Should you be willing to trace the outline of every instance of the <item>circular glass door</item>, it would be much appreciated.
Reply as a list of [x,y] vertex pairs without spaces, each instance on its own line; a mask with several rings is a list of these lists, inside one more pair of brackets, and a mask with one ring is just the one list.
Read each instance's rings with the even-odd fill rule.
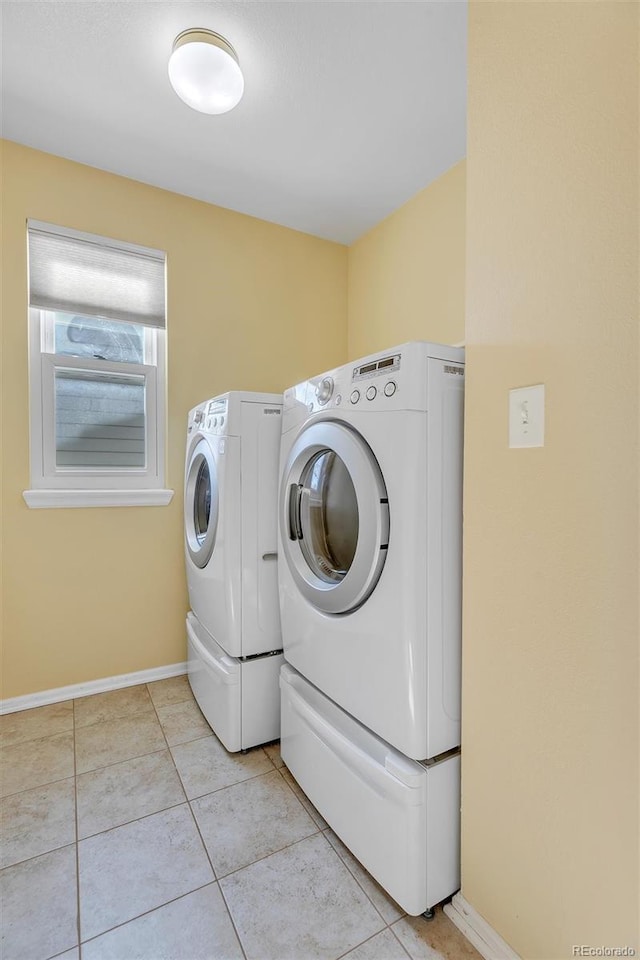
[[358,508],[356,492],[350,474],[343,461],[334,450],[325,449],[313,456],[305,468],[301,478],[300,506],[301,528],[305,534],[299,541],[301,550],[312,572],[326,583],[332,585],[342,581],[353,563],[358,539]]
[[204,542],[209,528],[211,504],[211,476],[207,460],[203,458],[197,472],[194,488],[194,528],[196,540],[201,547]]
[[214,547],[218,516],[218,495],[216,465],[212,451],[207,441],[202,437],[193,449],[186,472],[185,491],[185,533],[187,549],[192,560],[199,568],[205,567],[210,558]]
[[336,421],[321,421],[306,428],[294,444],[289,457],[281,497],[282,538],[286,560],[299,589],[314,606],[327,613],[338,614],[349,612],[362,604],[375,588],[385,562],[389,531],[389,512],[385,484],[375,457],[363,438],[348,426]]

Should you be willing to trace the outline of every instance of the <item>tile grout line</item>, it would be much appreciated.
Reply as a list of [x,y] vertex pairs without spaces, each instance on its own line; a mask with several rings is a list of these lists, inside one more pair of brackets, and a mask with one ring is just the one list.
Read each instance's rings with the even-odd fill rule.
[[[119,760],[113,761],[91,769],[78,772],[76,776],[83,776],[90,774],[124,763],[156,754],[162,753],[168,748],[171,754],[172,747],[166,740],[166,735],[165,740],[166,745],[158,749],[149,751],[148,753],[139,754]],[[57,778],[53,780],[48,780],[9,794],[3,795],[0,799],[8,799],[30,791],[47,787],[53,784],[72,779],[73,775]],[[187,740],[173,745],[173,747],[185,746],[190,743],[200,740],[208,739],[216,734],[207,734],[201,737],[196,737],[191,740]],[[191,799],[199,799],[209,794],[202,794]],[[220,787],[209,792],[214,793],[226,787]],[[253,779],[263,775],[261,773],[246,779]],[[53,736],[63,736],[73,731],[67,731],[66,734],[56,734]],[[74,760],[75,758],[75,742],[74,744]],[[82,727],[79,729],[86,729],[86,727]],[[42,739],[51,739],[49,738],[39,738]],[[27,742],[36,742],[34,741],[24,741]],[[241,783],[246,781],[237,781]],[[160,723],[161,729],[163,725]],[[182,783],[181,777],[180,782]]]
[[[12,793],[0,796],[0,800],[8,800],[12,798],[34,790],[44,789],[57,783],[61,783],[67,780],[74,779],[74,775],[70,773],[70,775],[41,783],[35,785]],[[63,844],[65,847],[67,844]]]
[[243,956],[244,960],[248,959],[241,938],[225,896],[212,860],[202,834],[196,817],[191,806],[191,801],[187,801],[189,809],[202,843],[206,855],[211,867],[216,885],[221,897],[232,927],[235,934]]
[[152,712],[148,706],[143,709],[136,710],[133,712],[100,718],[87,723],[81,723],[77,724],[77,729],[84,730],[102,723],[106,723],[121,720],[138,718]]
[[139,754],[119,760],[86,770],[81,770],[78,774],[78,776],[83,776],[97,772],[117,765],[121,763],[125,763],[131,760],[141,759],[145,757],[163,752],[167,748],[163,747],[158,749],[150,751],[147,753]]
[[[387,921],[382,912],[376,905],[371,897],[345,859],[340,854],[325,835],[325,838],[365,895],[379,914],[385,923],[387,928],[391,930],[391,926],[407,916],[406,912],[401,913],[400,916],[391,921]],[[365,871],[373,883],[378,883],[375,879],[348,849],[347,850],[356,861],[360,868]],[[322,831],[324,836],[328,830],[334,832],[330,826],[326,830]],[[384,895],[391,899],[384,889],[380,887]],[[335,833],[333,834],[340,840]]]
[[[74,749],[75,747],[75,736],[76,730],[83,731],[102,724],[125,720],[131,720],[146,716],[153,716],[159,723],[151,695],[146,683],[95,694],[90,694],[85,697],[77,698],[71,701],[74,705]],[[102,718],[89,723],[77,724],[75,720],[76,700],[91,700],[95,697],[108,697],[122,690],[130,691],[143,688],[150,702],[143,708],[136,709],[132,712]],[[76,771],[76,775],[82,775],[133,759],[159,752],[159,750],[153,750],[146,753],[120,759],[88,770]]]
[[[54,734],[50,737],[41,737],[26,741],[22,741],[17,744],[11,744],[1,749],[5,750],[15,746],[21,746],[28,743],[33,743],[65,736],[71,733],[73,742],[74,764],[74,774],[45,781],[23,789],[15,791],[9,794],[2,795],[1,799],[7,799],[32,790],[46,787],[52,784],[61,782],[73,777],[95,772],[133,759],[137,759],[160,752],[166,748],[164,747],[160,749],[114,761],[85,771],[78,772],[76,760],[75,739],[75,709],[72,709],[73,720],[71,729],[58,734]],[[77,729],[83,730],[95,725],[109,721],[102,720],[92,724],[81,726]],[[110,719],[127,719],[127,717],[118,717]],[[130,715],[133,716],[139,716],[142,714]],[[71,700],[72,705],[75,703]]]
[[260,857],[249,863],[239,867],[223,875],[219,878],[219,882],[232,876],[269,858],[285,851],[318,835],[320,831],[316,832],[300,838],[289,843],[275,851]]
[[[336,960],[348,960],[348,958],[352,952],[369,943],[384,932],[385,931],[379,931],[349,950],[339,956]],[[411,956],[392,930],[389,925],[385,929],[389,931],[392,935],[409,960],[412,960]]]
[[[321,827],[306,807],[298,793],[289,782],[287,778],[281,771],[285,768],[300,791],[304,794],[297,782],[284,763],[281,768],[276,768],[278,772],[295,797],[317,828],[319,832],[323,832],[325,828]],[[304,795],[315,811],[316,809],[308,798]],[[320,811],[316,811],[320,817],[321,817]],[[322,818],[325,823],[324,818]]]
[[[408,949],[402,942],[396,933],[392,928],[392,924],[387,927],[391,933],[400,946],[405,952],[409,958],[409,960],[412,960],[411,955]],[[406,918],[406,913],[403,917],[399,918],[400,920]],[[395,924],[399,922],[399,919],[393,922]],[[435,948],[431,948],[431,946],[429,943],[430,948],[435,950]]]
[[[165,744],[163,748],[159,750],[153,751],[149,754],[145,754],[138,757],[134,757],[111,764],[105,766],[114,766],[118,763],[125,763],[129,760],[137,759],[141,759],[145,756],[167,752],[170,757],[185,798],[178,803],[146,815],[142,817],[139,817],[127,822],[127,824],[119,824],[82,839],[89,839],[130,824],[135,823],[164,812],[169,809],[174,809],[180,806],[184,806],[189,804],[179,773],[177,769],[161,722],[157,712],[156,706],[149,690],[147,689],[153,709],[153,713],[159,725]],[[81,948],[83,942],[87,943],[100,937],[114,930],[124,926],[171,903],[173,903],[211,884],[211,882],[218,882],[212,865],[213,881],[209,881],[205,884],[199,886],[167,901],[157,905],[144,912],[126,920],[91,937],[84,941],[79,941],[79,948]],[[91,773],[96,772],[94,769],[85,773]],[[105,769],[105,767],[100,767],[95,770],[100,770]],[[208,853],[205,846],[205,853],[208,859]],[[189,807],[193,820],[193,813]],[[177,701],[181,703],[187,701]]]
[[[117,765],[121,763],[125,763],[131,760],[142,759],[145,757],[164,752],[166,748],[162,748],[121,760],[114,761],[110,763],[84,771],[80,771],[76,776],[83,776],[97,772]],[[2,796],[0,799],[5,800],[33,790],[44,788],[63,781],[73,779],[74,775],[72,774],[67,776],[46,781],[13,793]],[[74,743],[74,769],[75,767],[75,741]]]
[[[186,802],[189,806],[196,825],[197,829],[209,858],[216,882],[225,879],[246,868],[262,861],[303,841],[323,833],[323,831],[314,820],[301,803],[301,805],[314,827],[314,831],[304,837],[301,837],[288,843],[274,851],[259,857],[252,861],[226,873],[219,876],[213,864],[203,837],[200,828],[197,818],[191,806],[194,802],[205,799],[210,796],[231,788],[240,786],[249,782],[255,780],[275,774],[280,774],[280,770],[274,766],[273,769],[261,774],[217,788],[209,793],[200,795],[190,799],[187,797]],[[280,777],[295,797],[300,802],[299,798],[292,789],[284,777]],[[184,801],[182,803],[173,806],[184,805]],[[179,770],[175,769],[179,777]],[[118,829],[114,827],[108,829]]]
[[[405,913],[388,922],[347,862],[329,840],[327,834],[331,827],[327,824],[322,828],[304,804],[302,796],[306,799],[308,804],[314,809],[312,804],[297,784],[291,773],[282,761],[279,767],[261,744],[260,749],[269,761],[272,769],[263,773],[256,774],[244,780],[223,786],[193,798],[188,797],[172,752],[172,747],[169,743],[155,703],[149,689],[149,684],[145,684],[154,716],[159,725],[165,744],[163,748],[148,753],[118,761],[78,774],[76,751],[76,729],[85,729],[95,724],[91,723],[77,728],[75,700],[70,699],[72,725],[71,730],[45,737],[38,737],[8,746],[18,746],[62,736],[70,732],[72,737],[73,762],[75,839],[74,844],[76,862],[77,944],[66,949],[62,953],[77,949],[80,960],[82,959],[81,918],[80,905],[81,901],[79,851],[80,835],[79,830],[78,777],[98,772],[103,769],[146,757],[156,755],[167,751],[184,795],[184,800],[158,811],[118,824],[82,838],[89,839],[155,815],[160,812],[188,804],[191,815],[213,873],[213,880],[199,886],[122,922],[87,939],[85,943],[95,940],[115,930],[139,919],[163,907],[176,902],[216,882],[232,927],[245,960],[247,956],[243,944],[220,881],[226,879],[247,868],[291,847],[320,834],[324,837],[328,845],[380,917],[385,926],[370,937],[351,948],[346,953],[340,954],[336,960],[345,960],[353,950],[358,949],[382,933],[385,929],[389,931],[405,955],[410,959],[411,955],[392,927],[405,917]],[[261,777],[270,776],[276,772],[287,786],[311,821],[315,829],[313,833],[292,842],[247,864],[219,877],[216,872],[192,806],[193,802]],[[20,790],[8,795],[4,799],[8,799],[34,790],[45,789],[51,785],[72,779],[67,776]],[[213,731],[203,737],[200,736],[172,745],[178,747],[214,736]],[[35,855],[7,866],[16,866],[38,858],[44,854]],[[152,714],[151,710],[128,715],[133,718]],[[45,854],[73,845],[69,843],[46,851]],[[189,702],[194,698],[188,697],[183,700],[175,701],[175,705]],[[95,722],[96,725],[108,721],[100,720]],[[56,954],[50,959],[53,960],[62,954]],[[116,717],[111,719],[126,719],[129,717]],[[173,702],[164,706],[174,706]],[[299,789],[294,789],[294,783]]]
[[75,710],[76,712],[75,700],[72,700],[73,732],[74,795],[75,821],[75,845],[76,867],[76,895],[77,917],[77,937],[78,959],[82,960],[81,935],[81,914],[80,881],[79,835],[78,798],[77,775],[76,744],[75,732],[76,728]]
[[53,847],[38,854],[33,855],[6,865],[0,869],[0,873],[17,866],[21,866],[52,853],[62,850],[68,847],[74,846],[76,841],[72,839],[72,841]]
[[[209,881],[192,890],[171,899],[157,906],[150,908],[135,916],[121,922],[82,941],[81,947],[95,941],[108,934],[118,929],[122,928],[147,916],[166,906],[170,905],[212,885],[216,881]],[[57,960],[54,957],[49,960]]]
[[244,945],[238,929],[237,928],[228,902],[223,889],[219,881],[218,880],[217,885],[223,902],[239,944],[243,957],[248,960]]
[[[81,911],[80,873],[79,854],[79,845],[80,839],[79,835],[77,783],[78,778],[76,752],[76,737],[75,700],[72,700],[73,730],[74,787],[76,839],[75,843],[76,857],[77,918],[77,946],[80,960],[82,960]],[[147,684],[143,685],[149,698],[151,709],[128,715],[124,717],[114,717],[109,719],[115,720],[148,715],[153,715],[160,728],[166,747],[162,749],[138,756],[132,757],[96,768],[81,772],[86,775],[108,767],[158,753],[162,753],[166,749],[171,755],[163,728],[157,713],[156,707]],[[92,724],[86,724],[78,729],[85,729],[108,721],[100,720]],[[118,827],[112,827],[91,835],[93,837],[127,824],[119,824]],[[133,823],[145,818],[141,817],[128,822]],[[182,784],[178,774],[179,782]],[[171,807],[180,805],[176,804]]]
[[200,829],[198,822],[191,805],[191,801],[187,795],[185,787],[176,764],[163,727],[156,709],[156,715],[164,737],[171,760],[182,787],[190,813],[212,871],[213,877],[223,901],[226,911],[240,947],[244,960],[248,960],[246,954],[244,947],[221,886],[212,860]]
[[[168,808],[146,815],[127,822],[129,824],[137,822],[154,815],[165,810],[188,804],[190,813],[204,849],[205,854],[210,864],[213,876],[213,880],[217,885],[230,921],[242,953],[246,960],[246,953],[238,930],[220,883],[207,848],[191,805],[192,800],[202,799],[207,796],[251,780],[277,773],[300,803],[300,799],[290,785],[282,775],[280,770],[264,749],[260,747],[261,751],[269,762],[271,768],[263,773],[252,776],[243,781],[238,781],[234,784],[228,784],[208,794],[203,794],[195,798],[187,798],[181,778],[174,759],[173,754],[155,704],[150,696],[153,713],[162,733],[166,745],[160,750],[156,750],[138,757],[131,757],[124,760],[119,760],[112,763],[83,772],[79,774],[77,768],[76,743],[76,729],[85,729],[95,724],[87,724],[81,727],[76,728],[75,709],[75,701],[71,699],[72,730],[67,732],[72,734],[73,764],[75,838],[72,842],[75,849],[76,869],[76,892],[77,914],[76,924],[77,932],[77,948],[81,957],[82,944],[81,931],[81,912],[80,908],[81,902],[79,856],[79,844],[80,840],[79,827],[78,788],[78,777],[98,772],[109,767],[156,754],[168,752],[173,766],[184,794],[184,799],[178,804],[173,804]],[[198,887],[179,896],[156,906],[145,912],[127,920],[123,924],[118,924],[106,931],[102,931],[94,937],[88,938],[87,942],[103,935],[108,932],[133,921],[144,915],[185,897],[202,887]],[[32,789],[45,788],[52,783],[60,782],[71,779],[71,777],[65,777],[58,780],[28,788],[24,791],[19,791],[8,796],[14,796],[21,793],[27,792]],[[106,833],[119,828],[128,824],[117,824],[82,839],[86,839]],[[305,811],[315,829],[313,833],[308,836],[300,839],[307,839],[311,836],[317,835],[322,830],[306,810]],[[184,743],[194,742],[200,739],[206,739],[216,735],[212,732],[204,737],[197,737]],[[151,710],[130,715],[135,717],[150,715]],[[36,858],[36,856],[19,862],[23,863]],[[104,720],[98,720],[95,725],[107,722]],[[266,856],[259,858],[251,863],[267,858]],[[189,698],[179,702],[189,702]],[[300,840],[286,846],[295,845]],[[76,949],[76,944],[68,949]],[[71,846],[71,844],[65,844],[61,846]],[[238,871],[232,871],[228,876]],[[176,744],[173,746],[180,746],[183,744]],[[203,887],[210,885],[204,883]],[[37,739],[49,739],[47,738],[34,738]],[[109,718],[113,719],[124,719],[122,718]],[[301,804],[303,810],[305,805]],[[249,867],[251,864],[244,865]]]
[[[71,735],[74,748],[74,762],[75,760],[75,746],[73,724],[73,719],[71,729],[45,737],[39,737],[28,740],[21,741],[17,743],[0,746],[0,751],[6,759],[6,751],[10,750],[16,747],[23,747],[27,745],[63,737]],[[69,774],[62,777],[57,777],[51,780],[47,780],[41,783],[36,783],[31,786],[17,790],[7,794],[0,793],[0,799],[4,800],[29,791],[46,787],[54,783],[58,783],[72,778],[75,774]]]
[[[350,868],[346,861],[342,858],[337,850],[333,846],[325,835],[326,830],[332,829],[328,824],[324,829],[318,826],[318,830],[324,838],[338,858],[347,870],[351,876],[378,914],[383,922],[385,923],[386,928],[390,928],[391,925],[382,914],[382,913],[378,908],[371,897],[368,893],[355,874]],[[289,787],[307,813],[315,824],[315,821],[311,814],[306,809],[300,798],[296,792],[291,786],[288,782],[286,777],[280,772],[282,768],[277,771],[281,774],[283,780]],[[306,798],[310,804],[312,802],[308,799],[310,798]],[[288,770],[285,764],[283,768]],[[375,882],[374,877],[370,878]],[[289,775],[293,776],[290,772],[289,770]],[[396,922],[395,920],[392,922]]]
[[[243,956],[247,960],[248,960],[247,955],[239,930],[238,930],[226,895],[221,880],[226,878],[260,861],[268,858],[268,856],[272,856],[274,854],[270,854],[256,860],[252,861],[252,863],[239,868],[237,870],[225,875],[224,877],[218,878],[218,887],[234,930],[236,934]],[[280,774],[280,772],[271,758],[264,749],[262,745],[261,747],[262,751],[265,755],[271,764],[274,770],[268,772],[268,774],[263,774],[248,779],[256,779],[260,776],[265,776],[269,775],[273,772]],[[247,781],[240,781],[240,783],[249,782]],[[237,784],[232,784],[228,786],[234,786]],[[292,846],[295,844],[291,844],[288,846]],[[196,819],[195,814],[194,815],[194,819]],[[219,789],[225,789],[224,787]],[[199,799],[198,797],[193,799]],[[301,839],[307,839],[306,837]],[[281,851],[275,851],[276,853]],[[205,847],[206,850],[206,844]]]
[[[189,803],[202,799],[227,789],[230,787],[237,786],[244,783],[248,783],[253,780],[278,771],[274,769],[262,773],[258,773],[239,781],[235,781],[224,786],[215,788],[207,793],[201,794],[187,799]],[[175,745],[178,746],[187,745],[185,744]],[[196,741],[187,741],[191,743]]]
[[386,920],[358,879],[350,869],[348,865],[331,843],[325,833],[325,831],[320,831],[325,841],[336,856],[349,875],[354,881],[378,915],[385,926],[385,928],[389,928],[390,924]]
[[[392,924],[388,923],[342,858],[324,835],[325,831],[318,828],[316,832],[292,842],[272,853],[258,858],[250,863],[240,867],[218,878],[218,884],[226,905],[227,901],[221,881],[238,873],[277,854],[281,853],[318,835],[323,836],[329,848],[333,853],[341,865],[358,886],[381,920],[384,926],[365,940],[353,945],[344,953],[339,955],[335,960],[343,960],[348,957],[350,953],[387,930],[391,933],[395,940],[410,960],[411,956],[391,928]],[[403,916],[395,919],[392,923],[397,923]],[[227,904],[227,910],[231,912]]]
[[[329,844],[360,888],[376,910],[388,929],[392,924],[403,918],[406,914],[402,914],[393,921],[387,921],[380,910],[376,905],[371,897],[347,862],[329,840],[325,835],[325,838]],[[348,849],[350,848],[346,848],[356,862],[367,874],[374,883],[378,883],[375,879]],[[341,843],[340,839],[334,832],[330,826],[326,830],[331,830]],[[382,886],[381,888],[385,896],[389,896]],[[322,831],[324,836],[328,831]]]
[[117,829],[137,823],[156,815],[162,813],[175,809],[180,806],[184,806],[187,801],[181,800],[180,802],[171,804],[158,810],[152,812],[126,821],[122,823],[118,823],[78,839],[83,842],[98,837]]
[[[229,784],[204,794],[191,798],[187,796],[187,802],[197,830],[213,872],[214,877],[223,900],[226,910],[244,956],[246,960],[246,954],[242,939],[238,930],[222,886],[220,880],[225,878],[253,864],[265,859],[273,854],[267,855],[241,867],[236,870],[224,875],[224,877],[218,877],[217,873],[202,834],[195,814],[192,807],[192,802],[221,791],[230,787],[239,785],[241,783],[245,783],[251,780],[255,779],[275,773],[280,774],[280,771],[264,749],[264,745],[259,745],[262,752],[271,765],[272,769],[266,773],[258,774],[233,784]],[[167,739],[167,746],[178,775],[182,784],[182,780],[178,769],[170,746]],[[166,735],[159,716],[158,719],[166,739]],[[194,740],[186,742],[194,742],[199,739],[206,739],[204,738],[194,738]],[[318,826],[311,816],[310,818],[316,827]],[[299,841],[295,842],[286,846],[292,846]],[[212,734],[215,738],[215,733],[212,729]],[[317,828],[316,833],[319,832],[319,828]],[[286,780],[282,777],[283,780],[286,784]],[[290,784],[286,785],[291,789]],[[177,744],[174,746],[179,746],[182,744]],[[309,836],[317,835],[314,833]],[[295,791],[292,791],[295,797]],[[300,839],[309,839],[307,837]],[[296,798],[300,803],[299,798]]]
[[[258,779],[263,776],[267,776],[279,771],[275,769],[262,774],[257,774],[247,780],[224,786],[216,789],[207,794],[203,794],[190,799],[186,795],[183,785],[169,746],[167,740],[167,745],[161,749],[151,752],[151,753],[133,757],[87,771],[81,773],[77,776],[87,776],[118,765],[128,763],[134,760],[142,760],[149,756],[154,756],[163,753],[168,753],[177,776],[180,786],[183,791],[183,799],[175,803],[170,804],[152,812],[113,825],[96,831],[81,837],[78,829],[78,842],[91,839],[117,829],[124,826],[130,825],[171,809],[189,804],[193,801],[200,800],[233,786],[237,786],[250,780],[254,779]],[[15,863],[23,863],[36,858],[41,854],[32,856],[24,859]],[[61,844],[61,846],[53,849],[59,849],[65,846],[69,846],[72,844]],[[184,744],[193,742],[195,741],[184,741]],[[62,778],[69,781],[72,777]],[[43,788],[51,784],[42,784]],[[209,739],[207,737],[195,739]],[[182,746],[182,743],[174,746]],[[40,789],[38,787],[28,789]],[[19,794],[12,794],[11,796],[15,796]],[[53,781],[54,783],[63,781]]]
[[[44,740],[48,740],[64,736],[73,731],[73,718],[72,720],[72,726],[65,730],[61,730],[55,733],[49,733],[43,736],[34,736],[8,743],[0,742],[0,750],[4,751],[29,744]],[[74,711],[67,711],[72,715]]]
[[[146,819],[156,816],[161,813],[164,813],[170,810],[176,809],[181,806],[190,805],[190,801],[186,799],[179,802],[150,813],[122,823],[115,824],[88,836],[80,838],[78,842],[82,842],[93,839],[126,826],[141,822]],[[13,867],[28,863],[41,857],[45,856],[50,853],[73,846],[76,846],[76,841],[72,841],[62,844],[58,847],[54,847],[39,854],[34,855],[7,865],[0,869],[0,872]],[[321,832],[319,829],[313,833],[287,844],[283,848],[279,848],[283,850],[290,846],[316,835]],[[216,875],[214,869],[214,880],[224,879],[241,869],[245,867],[239,867],[232,871],[219,877]],[[265,859],[274,854],[266,854],[266,856],[260,857],[248,864],[244,865],[246,867]],[[193,798],[197,800],[204,799],[210,795],[202,795],[201,797]],[[249,781],[241,781],[237,784],[232,784],[229,786],[235,786]],[[269,772],[260,776],[267,776],[271,774],[271,772]],[[279,850],[273,852],[276,853],[281,851]],[[196,827],[198,827],[197,820],[196,822]],[[228,789],[227,787],[219,789]]]
[[[283,764],[279,768],[266,751],[262,745],[259,746],[265,756],[269,761],[272,769],[265,773],[257,774],[244,780],[218,788],[206,794],[199,795],[198,797],[190,798],[187,795],[174,759],[171,746],[181,746],[187,743],[195,742],[200,739],[208,739],[211,735],[216,736],[213,732],[202,737],[196,737],[191,740],[185,741],[181,743],[170,745],[167,738],[161,719],[158,713],[158,709],[152,697],[147,684],[147,688],[150,699],[150,703],[166,744],[166,748],[136,757],[129,758],[99,767],[89,771],[83,771],[87,774],[92,773],[110,766],[114,766],[120,763],[124,763],[134,759],[142,759],[142,757],[160,753],[166,749],[170,755],[172,764],[175,770],[182,788],[185,795],[185,800],[166,808],[161,811],[156,811],[152,814],[148,814],[143,817],[135,818],[125,824],[119,824],[115,826],[91,835],[85,839],[109,832],[122,826],[140,821],[159,812],[163,812],[167,809],[173,809],[184,804],[188,804],[192,819],[202,844],[206,856],[210,864],[213,875],[213,882],[216,882],[226,908],[231,923],[241,948],[244,956],[246,957],[243,944],[232,915],[231,911],[220,882],[221,879],[225,879],[254,864],[266,859],[274,853],[282,852],[314,836],[322,835],[328,846],[336,856],[337,859],[361,890],[364,895],[385,925],[384,929],[390,929],[391,924],[387,922],[382,914],[350,868],[346,862],[340,855],[327,838],[325,832],[329,827],[322,828],[308,810],[297,792],[292,785],[284,775],[282,770],[289,769]],[[282,781],[284,782],[309,818],[315,829],[312,833],[282,847],[278,850],[259,858],[232,871],[219,877],[214,866],[202,834],[196,817],[191,805],[193,801],[201,799],[221,791],[264,776],[269,776],[274,773],[277,773]],[[79,878],[79,861],[78,852],[79,834],[78,819],[77,796],[77,774],[74,774],[74,781],[76,800],[76,839],[77,884],[78,910],[78,947],[81,948],[80,929],[80,901]],[[186,893],[165,903],[161,904],[142,914],[128,920],[123,924],[118,924],[114,927],[108,929],[112,930],[162,907],[196,891],[194,890]],[[75,757],[75,704],[74,707],[74,772],[76,768]],[[143,716],[152,711],[151,710],[129,715],[130,716]],[[95,939],[110,931],[103,931],[91,939]],[[175,703],[190,702],[188,697],[184,699]],[[86,724],[81,729],[94,725],[92,724]],[[107,721],[96,721],[96,725]],[[391,931],[395,939],[397,940],[396,934]],[[404,951],[404,947],[401,943],[400,945]],[[123,718],[110,718],[113,719],[125,719]],[[383,931],[378,931],[375,936]],[[165,706],[173,706],[173,704],[169,704]]]
[[[210,863],[213,875],[213,882],[216,882],[227,912],[231,924],[236,936],[244,957],[246,958],[244,947],[222,887],[220,881],[254,864],[266,859],[274,853],[282,852],[287,849],[298,844],[303,841],[319,834],[323,835],[329,846],[336,855],[339,861],[355,881],[385,924],[384,929],[390,929],[395,941],[400,945],[404,953],[406,953],[404,946],[398,939],[391,927],[391,923],[387,922],[369,896],[349,866],[330,842],[326,836],[327,827],[322,829],[306,807],[297,791],[284,775],[283,771],[288,769],[283,763],[279,768],[261,745],[262,751],[269,761],[271,766],[270,770],[247,779],[257,779],[277,773],[296,799],[315,828],[312,833],[280,848],[280,849],[257,859],[234,870],[223,876],[218,877],[195,815],[191,805],[193,800],[197,800],[248,781],[239,781],[234,784],[229,784],[207,794],[203,794],[196,798],[188,798],[185,793],[185,799],[178,804],[172,804],[171,807],[165,808],[161,811],[154,811],[154,814],[148,814],[144,817],[139,817],[124,824],[118,824],[81,839],[88,839],[132,823],[142,820],[166,809],[172,809],[187,803],[206,855]],[[77,948],[81,959],[82,952],[82,944],[80,926],[80,881],[79,858],[79,844],[80,840],[79,825],[78,793],[75,733],[76,729],[75,716],[75,704],[72,700],[72,719],[73,726],[72,731],[74,772],[73,776],[74,782],[74,813],[76,838],[74,844],[76,856],[76,888],[77,910]],[[96,939],[117,928],[125,925],[160,908],[183,898],[209,885],[204,883],[203,885],[185,893],[138,915],[99,933],[94,937],[90,937],[86,942]],[[155,716],[162,732],[166,747],[161,750],[157,750],[143,756],[155,755],[162,752],[166,749],[169,753],[175,771],[184,793],[184,787],[178,770],[163,726],[157,711],[155,703],[151,700]],[[135,759],[143,759],[139,758],[132,758],[105,765],[106,767],[128,762]],[[379,931],[374,935],[351,949],[356,949],[383,931]],[[40,788],[44,788],[50,784],[43,784],[33,788],[27,788],[27,790]],[[84,772],[89,774],[105,768],[104,767]],[[205,738],[197,737],[190,741],[183,741],[186,743]],[[58,781],[50,782],[60,782],[72,778],[66,777]],[[24,863],[36,858],[27,858],[27,860],[18,862]],[[339,956],[348,957],[348,952]],[[178,747],[183,744],[174,744]],[[64,844],[63,847],[72,845]],[[178,702],[190,702],[187,700]],[[70,946],[70,950],[76,948]],[[17,791],[21,793],[27,791]],[[100,723],[104,721],[96,721]]]

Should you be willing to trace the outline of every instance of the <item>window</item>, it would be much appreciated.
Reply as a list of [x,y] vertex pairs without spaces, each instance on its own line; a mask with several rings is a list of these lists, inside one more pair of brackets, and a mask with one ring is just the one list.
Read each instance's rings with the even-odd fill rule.
[[31,490],[24,492],[29,506],[64,506],[168,504],[173,492],[164,489],[165,363],[166,338],[165,257],[164,253],[33,221],[28,222],[29,270]]

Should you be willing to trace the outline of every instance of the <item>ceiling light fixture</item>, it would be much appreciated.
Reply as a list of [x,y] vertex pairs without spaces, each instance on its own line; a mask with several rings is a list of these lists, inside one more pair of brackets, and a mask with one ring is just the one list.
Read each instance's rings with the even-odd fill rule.
[[202,28],[193,28],[181,32],[175,39],[169,62],[169,79],[177,95],[189,106],[198,111],[213,115],[226,113],[237,105],[243,94],[244,81],[235,50],[227,40],[213,31]]

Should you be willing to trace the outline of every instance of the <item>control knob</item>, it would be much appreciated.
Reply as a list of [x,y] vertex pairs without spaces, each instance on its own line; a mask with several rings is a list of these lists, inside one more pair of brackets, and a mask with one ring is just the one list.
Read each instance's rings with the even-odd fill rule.
[[332,377],[324,377],[319,383],[316,388],[316,398],[320,405],[324,405],[328,402],[332,395],[334,387],[334,383]]

